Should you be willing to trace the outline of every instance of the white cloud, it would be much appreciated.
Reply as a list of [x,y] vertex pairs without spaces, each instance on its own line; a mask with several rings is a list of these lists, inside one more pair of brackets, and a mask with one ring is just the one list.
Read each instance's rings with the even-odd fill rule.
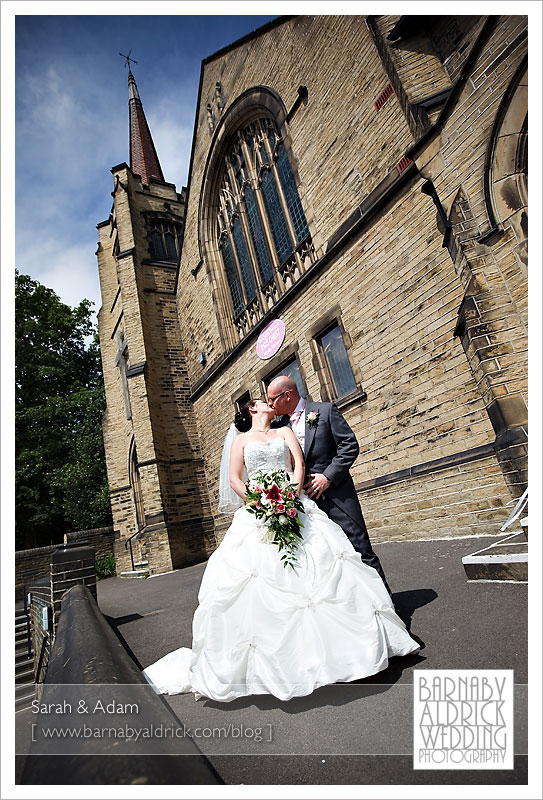
[[153,114],[153,121],[149,120],[149,124],[165,180],[176,184],[177,190],[181,190],[182,185],[186,185],[192,140],[192,128],[172,116],[160,116]]
[[33,278],[54,291],[62,301],[72,307],[76,306],[85,298],[94,302],[94,313],[96,314],[101,305],[97,263],[95,254],[98,238],[97,232],[95,237],[75,242],[68,242],[59,236],[51,235],[38,242],[34,239],[28,239],[21,245],[17,263],[17,267],[22,274],[30,274]]
[[[18,83],[17,152],[17,235],[15,264],[21,273],[28,274],[55,291],[65,303],[74,307],[85,297],[92,301],[95,313],[101,305],[97,266],[95,254],[98,238],[95,224],[108,217],[111,201],[112,180],[108,169],[121,159],[112,154],[124,152],[127,141],[128,114],[111,114],[111,108],[119,107],[102,87],[93,85],[88,77],[81,74],[73,63],[63,66],[57,62],[41,75],[38,82],[34,76],[21,76]],[[110,113],[101,113],[102,107]]]

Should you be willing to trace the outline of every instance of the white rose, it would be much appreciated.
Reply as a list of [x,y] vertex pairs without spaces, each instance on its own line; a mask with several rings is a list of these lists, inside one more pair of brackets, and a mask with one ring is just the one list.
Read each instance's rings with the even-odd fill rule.
[[278,518],[280,524],[283,525],[287,524],[288,522],[288,517],[283,514],[281,514]]

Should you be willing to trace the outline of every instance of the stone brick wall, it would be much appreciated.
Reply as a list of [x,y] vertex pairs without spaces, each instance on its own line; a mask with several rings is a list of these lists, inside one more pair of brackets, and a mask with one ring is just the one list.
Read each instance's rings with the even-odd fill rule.
[[[328,263],[278,313],[288,329],[282,352],[296,352],[311,398],[319,400],[324,395],[309,342],[316,322],[328,308],[337,307],[350,344],[349,357],[367,395],[343,409],[359,440],[362,451],[351,472],[360,486],[395,472],[482,448],[487,455],[456,467],[361,491],[361,500],[379,536],[408,537],[497,531],[504,520],[503,507],[520,489],[509,482],[511,468],[500,469],[501,451],[487,454],[497,434],[488,413],[487,396],[455,331],[467,284],[454,252],[442,246],[444,231],[431,198],[420,192],[428,176],[432,179],[448,215],[460,189],[466,193],[462,213],[451,222],[452,233],[459,236],[473,275],[479,269],[497,278],[486,284],[488,313],[497,319],[507,341],[514,312],[495,280],[509,274],[521,305],[526,302],[526,287],[519,274],[512,276],[513,246],[506,233],[501,244],[506,273],[494,267],[496,255],[475,240],[483,231],[481,211],[484,163],[497,108],[517,65],[506,58],[493,69],[494,82],[503,69],[501,84],[486,82],[484,63],[476,64],[476,84],[468,82],[440,138],[431,148],[433,160],[417,160],[418,169]],[[180,275],[184,291],[177,296],[182,338],[211,336],[214,354],[221,346],[212,277],[202,268],[195,277],[190,274],[202,255],[196,218],[204,168],[213,141],[205,123],[205,97],[220,77],[227,102],[254,83],[270,84],[289,104],[303,63],[310,98],[287,127],[302,187],[318,237],[327,243],[358,200],[361,206],[413,142],[395,96],[376,114],[372,104],[387,78],[365,26],[356,19],[320,17],[296,20],[264,34],[256,57],[251,42],[204,64],[198,133],[195,146],[184,247]],[[232,416],[232,400],[246,390],[260,396],[263,387],[258,377],[265,367],[255,354],[255,337],[236,349],[236,356],[195,392],[194,400],[213,510],[215,506],[221,444]],[[450,78],[433,55],[426,59],[396,48],[394,58],[412,99],[451,85]],[[516,35],[522,18],[506,18],[479,56],[490,64]],[[510,365],[503,352],[502,375],[515,383],[522,380],[525,339],[520,332],[513,352]],[[467,59],[483,27],[484,19],[464,26]],[[189,355],[187,362],[192,385],[198,387],[205,370]],[[403,509],[410,481],[416,481],[416,503],[430,504]],[[335,48],[330,43],[349,27],[351,47]],[[380,518],[398,518],[390,533],[381,532]],[[354,186],[347,179],[354,166],[365,177]],[[227,521],[217,516],[217,537],[223,534]],[[303,58],[291,57],[303,43],[308,46]],[[385,34],[395,20],[378,20]],[[453,75],[457,77],[466,58],[458,59]],[[477,487],[476,475],[490,475]],[[342,142],[339,156],[331,142]],[[305,40],[311,31],[314,48]],[[358,89],[351,92],[355,73]]]
[[[459,337],[499,445],[498,458],[513,496],[520,496],[526,485],[527,369],[527,280],[526,259],[527,237],[527,200],[522,191],[499,195],[499,188],[488,185],[488,175],[496,173],[503,178],[520,171],[517,154],[527,113],[527,78],[523,65],[527,53],[526,17],[508,15],[489,27],[469,79],[460,85],[458,98],[439,137],[413,150],[419,170],[432,180],[449,220],[450,228],[445,240],[464,291],[456,332]],[[506,143],[511,155],[504,163],[499,160],[505,153],[495,146],[498,138]],[[523,182],[520,174],[514,187]]]
[[[45,547],[16,551],[15,556],[15,569],[16,599],[22,599],[22,588],[25,583],[28,591],[28,586],[31,581],[48,576],[50,572],[50,560],[52,552],[62,545],[61,541],[57,544]],[[86,531],[71,532],[67,536],[69,544],[85,540],[94,548],[97,559],[114,552],[114,535],[113,528],[102,528]]]
[[82,545],[78,546],[57,549],[51,555],[50,571],[51,591],[51,599],[53,614],[53,636],[56,632],[60,615],[63,595],[72,586],[80,584],[86,585],[96,601],[97,596],[95,562],[95,552],[93,547]]
[[[527,368],[526,207],[519,156],[513,158],[518,199],[506,207],[511,190],[507,136],[523,141],[526,78],[521,74],[526,44],[526,17],[442,17],[429,29],[392,43],[386,38],[399,17],[323,16],[292,17],[203,61],[188,195],[178,195],[170,184],[143,186],[124,164],[114,168],[114,205],[110,219],[101,225],[98,257],[104,304],[99,316],[107,400],[104,429],[119,567],[130,568],[124,541],[137,529],[127,454],[135,438],[148,529],[137,544],[139,558],[148,558],[153,570],[162,571],[204,558],[222,537],[230,519],[217,514],[218,473],[223,440],[233,416],[234,400],[246,391],[260,397],[265,375],[295,353],[311,399],[328,399],[329,389],[313,340],[331,314],[340,322],[360,392],[341,408],[360,441],[360,455],[352,469],[372,536],[377,540],[498,532],[508,501],[521,493],[526,476]],[[312,239],[314,260],[269,315],[282,318],[287,331],[281,350],[271,362],[262,362],[254,351],[259,327],[239,342],[214,241],[214,175],[236,126],[250,118],[249,96],[264,109],[264,93],[275,104]],[[169,207],[187,220],[179,270],[150,260],[145,216]],[[115,335],[122,328],[127,343],[131,418],[126,419]],[[219,83],[226,124],[209,125],[207,104],[212,102]],[[436,112],[421,112],[416,103],[447,89]],[[376,111],[375,102],[394,75],[394,91]],[[309,94],[290,115],[302,84]]]
[[[492,443],[495,434],[454,329],[462,292],[447,251],[441,247],[441,236],[435,229],[431,201],[420,192],[420,179],[349,248],[280,314],[287,328],[284,350],[295,347],[310,396],[319,401],[323,393],[313,366],[310,329],[322,313],[322,296],[330,307],[338,305],[345,330],[351,339],[350,360],[361,376],[366,398],[352,403],[342,411],[357,436],[362,451],[351,471],[356,482],[368,481],[393,472]],[[253,341],[239,356],[194,403],[201,423],[201,439],[212,490],[217,487],[222,441],[231,420],[231,404],[221,404],[221,399],[242,387],[259,396],[264,390],[255,377],[264,366],[256,354]],[[510,498],[502,477],[489,493],[500,497],[499,508]],[[392,485],[385,494],[392,507],[386,513],[395,514],[393,495],[400,490]],[[414,524],[407,536],[417,537],[421,532]],[[210,423],[217,419],[217,408],[222,415],[218,426]],[[440,473],[434,483],[441,484],[447,479]],[[387,248],[377,245],[386,236]]]
[[77,537],[71,546],[52,548],[49,554],[47,577],[28,579],[24,589],[32,596],[29,609],[32,643],[34,654],[34,671],[37,688],[37,698],[41,698],[41,691],[60,617],[63,596],[68,589],[75,585],[84,584],[96,600],[96,574],[95,567],[96,551],[94,547],[78,543]]
[[206,369],[197,362],[198,351],[206,348],[216,360],[225,352],[225,339],[219,324],[221,310],[214,277],[201,268],[195,278],[191,273],[201,260],[205,243],[198,240],[197,227],[199,208],[205,166],[213,140],[207,123],[206,102],[220,80],[226,107],[250,87],[266,85],[280,96],[287,110],[294,104],[300,83],[308,86],[309,100],[299,108],[286,131],[293,160],[292,164],[300,179],[300,194],[312,236],[317,245],[317,254],[322,254],[326,242],[357,204],[375,188],[382,178],[402,157],[411,140],[409,128],[394,94],[377,113],[373,104],[389,81],[375,49],[363,17],[324,16],[320,17],[295,17],[258,38],[206,63],[203,70],[200,107],[197,114],[198,135],[195,142],[187,214],[187,225],[180,270],[180,283],[184,291],[178,294],[178,308],[183,338],[189,348],[192,339],[198,343],[187,359],[191,384],[195,383]]
[[510,513],[506,505],[511,499],[503,478],[503,474],[495,455],[450,468],[433,472],[421,476],[415,475],[385,486],[359,492],[359,497],[368,529],[373,542],[392,541],[416,538],[446,538],[458,536],[495,535]]
[[421,26],[416,34],[409,39],[409,49],[402,48],[400,44],[391,43],[387,38],[400,18],[399,16],[387,15],[376,17],[376,25],[380,34],[388,48],[396,71],[410,102],[416,102],[451,87],[450,79],[441,61],[432,48],[428,46],[428,36]]
[[[208,491],[200,451],[186,368],[186,347],[181,340],[176,304],[177,264],[153,260],[149,244],[149,219],[170,217],[181,224],[184,218],[185,193],[177,193],[173,185],[156,181],[147,186],[123,164],[113,170],[116,187],[112,217],[99,226],[100,240],[98,255],[102,286],[103,304],[99,318],[107,408],[104,418],[104,437],[115,532],[115,550],[118,572],[131,571],[132,563],[125,542],[145,523],[145,532],[132,543],[135,563],[149,562],[150,571],[167,571],[179,565],[201,560],[214,549],[213,526],[207,507]],[[144,519],[137,521],[129,464],[129,455],[132,442],[135,446],[142,493]],[[126,386],[123,390],[121,373],[117,363],[119,330],[127,343]],[[111,281],[112,272],[118,280]]]

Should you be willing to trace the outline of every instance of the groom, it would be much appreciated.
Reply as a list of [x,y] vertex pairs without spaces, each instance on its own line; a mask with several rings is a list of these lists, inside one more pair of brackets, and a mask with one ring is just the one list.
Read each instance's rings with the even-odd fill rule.
[[331,519],[340,526],[362,558],[364,563],[376,569],[389,593],[391,594],[379,560],[372,548],[352,478],[348,472],[359,453],[359,446],[354,433],[334,404],[309,402],[301,398],[295,382],[287,376],[278,376],[268,386],[268,402],[278,417],[271,427],[290,426],[297,437],[303,451],[306,465],[305,491]]

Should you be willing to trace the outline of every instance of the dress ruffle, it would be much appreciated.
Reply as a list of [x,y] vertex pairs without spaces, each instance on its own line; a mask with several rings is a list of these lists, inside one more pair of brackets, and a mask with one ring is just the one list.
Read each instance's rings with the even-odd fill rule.
[[307,497],[303,496],[305,513],[301,515],[303,539],[297,550],[298,563],[294,570],[283,566],[276,546],[266,541],[261,527],[244,507],[238,510],[220,546],[209,559],[199,592],[199,605],[194,616],[192,650],[184,647],[169,654],[146,669],[143,674],[159,693],[174,694],[191,691],[196,695],[225,702],[248,695],[271,694],[282,700],[309,694],[318,687],[336,682],[346,682],[370,676],[386,668],[391,657],[417,652],[419,648],[394,610],[390,597],[378,573],[363,562],[341,529]]

